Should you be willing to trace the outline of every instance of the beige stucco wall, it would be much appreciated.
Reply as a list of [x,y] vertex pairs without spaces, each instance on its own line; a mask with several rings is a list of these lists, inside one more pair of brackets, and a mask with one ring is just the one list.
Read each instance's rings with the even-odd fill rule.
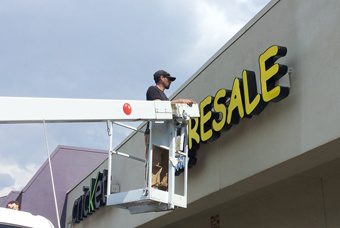
[[232,228],[236,227],[269,228],[290,228],[294,227],[299,228],[303,227],[314,228],[332,228],[339,227],[340,219],[340,198],[339,194],[340,188],[340,158],[324,165],[284,180],[226,203],[217,206],[195,215],[189,217],[179,222],[168,225],[167,228],[176,227],[211,227],[211,217],[218,217],[220,227],[228,227]]
[[[336,0],[321,1],[315,0],[276,0],[271,2],[216,54],[177,92],[176,97],[189,97],[199,101],[209,95],[214,95],[219,88],[231,89],[233,79],[240,76],[243,69],[253,70],[259,78],[258,56],[273,44],[287,47],[288,52],[281,62],[292,68],[293,72],[290,79],[291,93],[287,98],[277,103],[270,103],[262,113],[252,119],[242,119],[239,124],[223,134],[217,141],[202,145],[198,152],[198,161],[196,166],[189,171],[188,209],[167,213],[151,213],[140,215],[130,215],[127,211],[111,207],[103,208],[74,227],[134,227],[152,220],[157,224],[170,224],[246,194],[305,170],[335,159],[339,156],[333,144],[326,150],[318,148],[340,137],[340,78],[338,74],[340,67],[339,61],[340,57],[340,31],[337,26],[340,19],[340,2]],[[122,191],[140,187],[143,183],[143,166],[115,157],[113,165],[113,183],[119,183]],[[140,157],[144,156],[143,135],[138,133],[122,144],[118,149]],[[67,220],[70,220],[72,206],[74,199],[80,196],[82,186],[90,184],[88,178],[68,194]],[[94,175],[105,167],[100,167],[94,171]],[[288,75],[281,83],[288,84]]]

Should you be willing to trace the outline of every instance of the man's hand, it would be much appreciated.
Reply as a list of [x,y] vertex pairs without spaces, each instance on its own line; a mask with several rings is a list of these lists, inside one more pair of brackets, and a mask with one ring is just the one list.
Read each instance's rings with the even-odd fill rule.
[[193,100],[189,99],[184,99],[184,101],[187,105],[192,106],[192,104],[195,102]]

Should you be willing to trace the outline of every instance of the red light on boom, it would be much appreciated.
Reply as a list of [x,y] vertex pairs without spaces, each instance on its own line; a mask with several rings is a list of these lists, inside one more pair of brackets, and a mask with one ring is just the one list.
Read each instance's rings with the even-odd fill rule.
[[123,110],[126,115],[130,115],[132,111],[131,105],[127,103],[126,102],[123,106]]

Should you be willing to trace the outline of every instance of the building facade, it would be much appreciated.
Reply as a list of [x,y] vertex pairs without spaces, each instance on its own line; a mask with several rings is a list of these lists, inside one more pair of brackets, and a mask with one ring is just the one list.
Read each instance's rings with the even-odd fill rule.
[[[72,222],[73,204],[84,193],[83,186],[89,186],[92,178],[96,178],[97,174],[107,168],[106,161],[102,164],[67,194],[66,227],[84,228],[89,227],[103,228],[110,227],[306,227],[340,227],[340,221],[340,126],[340,63],[340,31],[338,25],[340,18],[340,2],[336,0],[321,1],[313,0],[273,0],[193,75],[175,94],[172,98],[192,98],[200,104],[201,118],[190,125],[191,131],[189,142],[197,164],[189,170],[188,191],[188,208],[173,211],[132,215],[126,210],[113,207],[101,207],[78,223]],[[120,157],[114,157],[112,169],[112,191],[118,191],[114,187],[118,186],[121,192],[142,187],[144,179],[144,166]],[[142,133],[135,133],[130,136],[116,149],[139,157],[144,157],[144,137]]]

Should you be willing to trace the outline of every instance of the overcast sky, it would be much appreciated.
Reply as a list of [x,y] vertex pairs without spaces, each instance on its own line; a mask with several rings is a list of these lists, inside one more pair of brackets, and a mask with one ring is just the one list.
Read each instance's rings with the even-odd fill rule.
[[[145,90],[153,83],[153,73],[159,69],[165,69],[178,78],[167,93],[168,97],[192,75],[262,8],[267,4],[269,0],[149,0],[142,1],[106,0],[0,0],[0,96],[58,97],[69,98],[132,99],[145,100]],[[28,124],[26,125],[0,125],[0,196],[6,195],[12,190],[20,190],[28,181],[47,158],[42,124]],[[48,138],[51,152],[59,145],[65,145],[103,149],[108,149],[106,124],[48,124]],[[120,129],[115,132],[115,146],[128,135],[129,131]]]

